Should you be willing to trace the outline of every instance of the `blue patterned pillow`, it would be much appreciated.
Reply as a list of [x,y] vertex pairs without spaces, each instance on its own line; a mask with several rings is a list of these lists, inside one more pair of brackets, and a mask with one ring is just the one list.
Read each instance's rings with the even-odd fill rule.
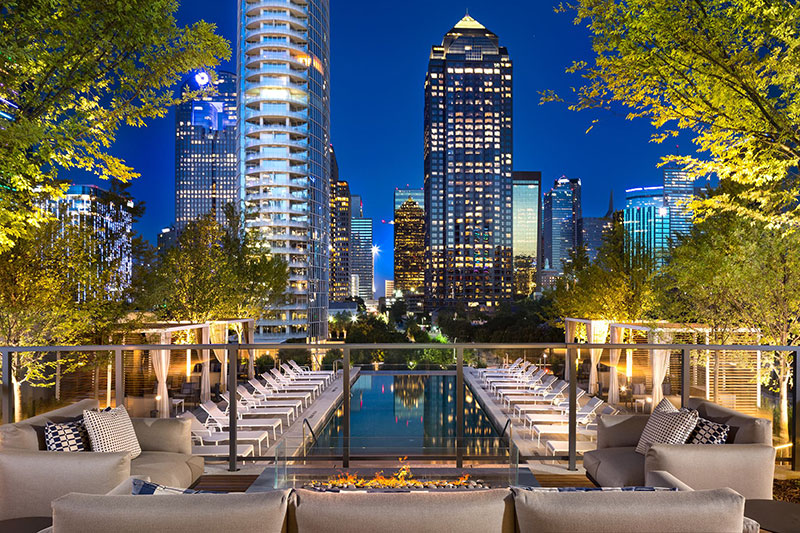
[[686,444],[726,444],[730,430],[730,426],[713,422],[702,418],[698,418],[696,427],[690,435]]
[[140,479],[132,479],[132,495],[165,495],[188,494],[224,494],[221,492],[203,491],[188,489],[173,488],[150,482],[144,481]]
[[81,417],[77,420],[61,423],[47,422],[45,428],[45,443],[47,451],[75,452],[90,451],[90,443],[87,430]]

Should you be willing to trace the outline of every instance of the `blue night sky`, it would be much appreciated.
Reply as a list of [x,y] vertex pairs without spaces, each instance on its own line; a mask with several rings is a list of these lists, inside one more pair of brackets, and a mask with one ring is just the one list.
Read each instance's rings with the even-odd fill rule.
[[[592,59],[588,34],[584,28],[573,26],[571,15],[553,13],[554,0],[473,2],[407,0],[403,2],[369,2],[353,0],[331,0],[332,140],[337,154],[341,178],[350,182],[351,192],[363,196],[365,215],[375,220],[375,240],[382,250],[376,265],[376,290],[383,295],[383,280],[392,278],[392,226],[380,222],[392,220],[394,187],[423,186],[423,84],[431,45],[440,44],[444,34],[464,15],[467,6],[471,15],[495,33],[508,49],[514,65],[514,170],[541,170],[546,189],[561,175],[582,178],[584,216],[601,216],[607,210],[609,193],[613,189],[617,209],[623,205],[625,188],[661,184],[661,172],[656,167],[660,157],[675,150],[675,145],[658,145],[648,142],[652,127],[644,120],[626,121],[623,113],[570,113],[563,104],[539,105],[539,90],[554,89],[566,96],[570,87],[581,81],[563,71],[574,59]],[[153,243],[160,228],[170,225],[174,218],[174,116],[171,112],[166,118],[151,123],[146,129],[122,129],[112,150],[143,175],[132,186],[133,195],[146,202],[147,212],[136,229]],[[236,45],[236,0],[184,0],[178,16],[180,25],[203,19],[218,24],[218,31]],[[591,132],[584,133],[594,117],[600,119]],[[221,67],[236,72],[233,63]],[[682,140],[682,149],[689,148],[689,142]]]

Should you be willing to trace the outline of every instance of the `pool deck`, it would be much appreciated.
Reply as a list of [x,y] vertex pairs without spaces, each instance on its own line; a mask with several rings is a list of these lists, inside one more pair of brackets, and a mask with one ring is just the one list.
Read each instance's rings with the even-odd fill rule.
[[[304,434],[303,430],[304,426],[303,420],[307,420],[314,432],[319,432],[326,421],[342,400],[344,384],[342,371],[340,371],[335,379],[323,392],[280,436],[277,442],[272,442],[264,455],[270,457],[275,457],[277,451],[279,456],[288,457],[286,456],[296,457],[302,455]],[[350,374],[351,388],[360,375],[360,369],[352,368]],[[310,432],[306,431],[305,438],[311,439]],[[285,446],[279,450],[279,446]]]

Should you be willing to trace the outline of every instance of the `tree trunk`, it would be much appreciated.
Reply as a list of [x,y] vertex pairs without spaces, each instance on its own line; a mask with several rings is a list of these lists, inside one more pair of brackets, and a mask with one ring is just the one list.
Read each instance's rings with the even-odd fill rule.
[[780,380],[780,384],[779,391],[780,389],[779,407],[780,413],[779,428],[780,442],[783,443],[788,442],[789,438],[789,426],[788,403],[788,376]]
[[94,400],[99,400],[99,388],[100,376],[99,365],[95,360],[95,364],[93,370],[93,396]]
[[21,383],[14,378],[12,378],[12,385],[14,397],[14,422],[19,422],[23,419],[22,410]]

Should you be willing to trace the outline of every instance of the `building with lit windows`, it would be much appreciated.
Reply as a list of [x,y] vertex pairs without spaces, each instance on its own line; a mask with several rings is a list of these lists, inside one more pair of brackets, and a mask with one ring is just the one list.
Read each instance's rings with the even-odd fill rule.
[[343,301],[350,297],[350,257],[351,235],[351,198],[349,184],[345,181],[338,181],[331,183],[331,195],[330,264],[330,302],[337,302]]
[[[366,301],[374,298],[373,255],[373,219],[360,216],[351,218],[350,272],[351,276],[351,294],[359,297]],[[358,214],[363,214],[360,209]]]
[[665,195],[665,188],[661,186],[635,188],[626,190],[626,202],[623,214],[623,221],[625,229],[625,246],[628,256],[632,258],[642,255],[650,257],[656,267],[664,266],[669,254],[670,212]]
[[594,261],[597,257],[599,249],[603,244],[605,237],[611,230],[613,226],[613,217],[614,213],[613,200],[613,193],[612,191],[609,202],[609,209],[603,217],[583,217],[581,222],[582,238],[582,244],[590,261]]
[[425,246],[424,240],[425,234],[425,215],[423,210],[414,199],[407,199],[395,213],[394,234],[394,288],[403,293],[422,294],[424,290]]
[[424,211],[425,200],[424,199],[424,189],[418,189],[404,188],[406,189],[396,188],[394,194],[394,213],[408,200],[411,199],[417,203]]
[[582,216],[581,201],[581,179],[571,179],[563,176],[555,180],[553,187],[543,196],[542,241],[542,262],[545,268],[552,269],[560,275],[564,273],[564,264],[570,260],[570,252],[576,249],[582,245],[582,239],[581,220]]
[[692,200],[694,192],[694,181],[685,170],[674,168],[665,168],[663,172],[664,192],[664,199],[669,212],[670,238],[674,240],[680,235],[688,235],[692,226],[692,213],[687,204]]
[[384,290],[385,298],[390,299],[394,296],[395,291],[394,280],[385,280],[384,283]]
[[247,231],[259,231],[267,241],[272,254],[287,260],[290,272],[286,302],[272,310],[265,320],[259,321],[256,338],[260,340],[279,341],[291,338],[305,338],[314,341],[327,339],[327,314],[329,291],[330,171],[330,96],[329,55],[330,33],[328,0],[276,0],[264,1],[240,0],[238,13],[239,117],[239,174],[245,208]]
[[237,87],[235,73],[219,72],[217,79],[212,81],[206,72],[202,71],[197,73],[183,85],[182,91],[201,91],[200,96],[176,106],[175,139],[176,167],[175,182],[175,228],[179,234],[190,221],[196,220],[210,213],[221,223],[225,221],[224,206],[229,203],[238,204],[240,187],[238,178],[236,121]]
[[441,44],[432,47],[425,81],[424,156],[426,234],[425,301],[427,309],[451,308],[462,305],[470,309],[490,311],[513,297],[512,232],[512,64],[507,49],[499,45],[499,37],[467,14],[445,35]]
[[537,268],[541,236],[541,171],[516,171],[512,173],[513,223],[514,288],[516,297],[527,297],[534,293],[536,288]]
[[98,272],[98,279],[103,279],[107,285],[102,288],[86,286],[81,290],[90,291],[104,290],[109,296],[122,291],[130,286],[132,273],[132,231],[134,204],[132,200],[93,185],[70,185],[63,197],[48,201],[51,212],[59,219],[61,224],[79,227],[82,245],[97,258],[98,268],[111,269],[111,271]]

